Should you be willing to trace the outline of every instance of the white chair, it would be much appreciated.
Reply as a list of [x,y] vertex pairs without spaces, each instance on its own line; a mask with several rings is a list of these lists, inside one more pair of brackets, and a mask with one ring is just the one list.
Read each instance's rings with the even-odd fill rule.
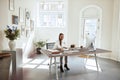
[[[46,44],[46,49],[53,49],[55,42],[49,42],[47,43]],[[50,58],[50,62],[52,62],[52,58]],[[49,62],[48,65],[50,64]]]
[[[53,48],[55,44],[55,42],[48,42],[50,43],[46,43],[46,49],[53,49]],[[50,58],[50,62],[48,64],[51,70],[51,65],[54,64],[55,64],[55,63],[55,59],[54,62],[52,58]],[[57,62],[56,64],[59,64],[61,62]]]

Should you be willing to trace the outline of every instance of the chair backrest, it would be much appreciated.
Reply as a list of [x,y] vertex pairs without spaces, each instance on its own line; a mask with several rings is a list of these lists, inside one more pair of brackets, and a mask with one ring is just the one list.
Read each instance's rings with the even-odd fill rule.
[[46,48],[49,49],[53,49],[55,42],[49,42],[51,43],[46,43]]

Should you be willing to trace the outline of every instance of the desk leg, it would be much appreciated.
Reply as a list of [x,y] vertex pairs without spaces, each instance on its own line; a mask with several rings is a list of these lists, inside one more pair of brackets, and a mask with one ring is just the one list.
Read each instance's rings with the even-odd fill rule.
[[49,68],[49,73],[50,79],[52,79],[51,75],[51,71],[52,61],[52,57],[50,57]]
[[96,53],[93,55],[95,55],[95,59],[97,70],[98,72],[99,70],[97,59]]
[[87,61],[89,57],[89,53],[86,58],[85,65],[87,64]]
[[56,57],[54,57],[55,59],[55,66],[56,76],[56,80],[58,80],[58,74],[56,62]]
[[51,69],[52,61],[52,57],[50,57],[50,61],[49,68],[50,73],[51,73]]

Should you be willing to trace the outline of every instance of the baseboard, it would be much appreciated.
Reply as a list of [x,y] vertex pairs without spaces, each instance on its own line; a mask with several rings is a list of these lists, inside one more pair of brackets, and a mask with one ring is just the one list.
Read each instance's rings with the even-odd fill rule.
[[108,57],[99,56],[97,57],[108,59],[114,60],[115,61],[120,62],[120,60],[114,59],[116,58]]
[[101,58],[112,59],[109,57],[103,56],[105,57],[101,56],[96,56]]
[[120,60],[118,60],[114,58],[110,58],[110,59],[120,62]]

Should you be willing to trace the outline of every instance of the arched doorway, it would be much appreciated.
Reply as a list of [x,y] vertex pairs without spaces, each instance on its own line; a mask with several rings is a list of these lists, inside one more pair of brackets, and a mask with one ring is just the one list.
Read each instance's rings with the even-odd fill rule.
[[96,47],[100,47],[101,45],[100,46],[101,40],[101,31],[102,17],[102,9],[98,6],[94,5],[90,5],[88,6],[83,8],[80,12],[80,23],[79,36],[80,34],[79,39],[79,44],[85,46],[86,46],[86,34],[90,33],[91,34],[95,36],[95,43]]

